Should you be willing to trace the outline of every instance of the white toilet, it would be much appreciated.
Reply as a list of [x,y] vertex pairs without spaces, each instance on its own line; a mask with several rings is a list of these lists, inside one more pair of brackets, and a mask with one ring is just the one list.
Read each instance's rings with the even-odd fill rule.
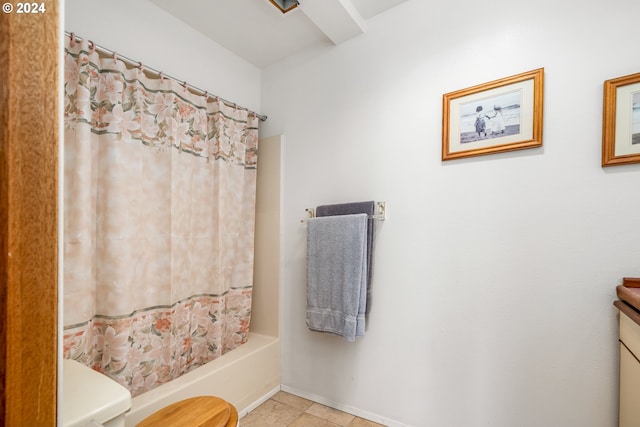
[[113,380],[74,360],[65,359],[63,363],[63,385],[61,406],[62,410],[62,427],[125,427],[125,413],[131,408],[131,394],[127,389]]

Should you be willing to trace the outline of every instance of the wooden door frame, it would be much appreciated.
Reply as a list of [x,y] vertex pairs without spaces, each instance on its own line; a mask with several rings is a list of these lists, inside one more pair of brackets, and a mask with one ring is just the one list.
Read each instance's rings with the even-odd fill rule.
[[[0,426],[55,426],[57,420],[58,284],[58,153],[59,139],[58,62],[60,33],[59,0],[43,0],[44,10],[37,13],[0,12],[0,317]],[[18,3],[10,2],[15,8]]]

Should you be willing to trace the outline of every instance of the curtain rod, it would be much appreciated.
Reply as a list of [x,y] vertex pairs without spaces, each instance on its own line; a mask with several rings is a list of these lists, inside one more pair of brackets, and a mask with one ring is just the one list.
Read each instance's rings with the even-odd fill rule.
[[[161,78],[167,78],[175,81],[181,83],[184,87],[189,89],[197,95],[207,95],[207,99],[210,97],[218,99],[227,105],[235,108],[244,109],[252,113],[261,121],[267,121],[267,116],[256,113],[227,100],[190,84],[185,81],[181,80],[157,70],[146,66],[139,62],[97,44],[90,40],[87,40],[90,45],[96,50],[113,57],[121,60],[131,66],[137,67],[156,75]],[[65,35],[75,42],[84,39],[73,33],[65,31]]]

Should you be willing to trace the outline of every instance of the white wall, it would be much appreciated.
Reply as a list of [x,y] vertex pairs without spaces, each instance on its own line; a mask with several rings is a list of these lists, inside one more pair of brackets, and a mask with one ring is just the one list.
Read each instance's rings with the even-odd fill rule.
[[212,41],[147,0],[128,1],[124,0],[101,1],[97,0],[65,0],[65,30],[86,38],[104,47],[172,76],[248,109],[260,113],[260,70],[251,64]]
[[[543,0],[536,2],[458,0],[454,3],[411,0],[368,21],[366,33],[337,47],[316,49],[272,66],[263,72],[261,111],[270,118],[262,127],[262,137],[285,133],[283,209],[283,383],[286,388],[398,424],[445,427],[470,426],[563,426],[600,427],[617,425],[617,314],[612,306],[622,276],[640,276],[639,165],[601,168],[602,83],[607,79],[639,72],[637,32],[640,1],[590,2]],[[373,302],[366,335],[354,344],[305,329],[305,227],[299,223],[307,206],[369,199],[387,201],[388,219],[378,227],[373,282]],[[542,148],[442,163],[441,159],[441,94],[537,68],[545,67],[544,144]]]

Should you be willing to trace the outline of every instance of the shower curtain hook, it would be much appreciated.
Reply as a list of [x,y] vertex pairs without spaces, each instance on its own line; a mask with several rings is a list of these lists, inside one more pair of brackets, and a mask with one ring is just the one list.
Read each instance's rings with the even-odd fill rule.
[[72,31],[70,34],[70,47],[74,47],[76,43],[76,37],[74,33]]
[[114,51],[113,54],[113,58],[114,64],[117,64],[118,57],[117,52]]
[[138,66],[139,72],[140,72],[144,74],[144,65],[143,63],[139,61],[138,64],[140,65]]
[[94,42],[90,40],[89,39],[88,43],[90,46],[90,48],[89,53],[92,54],[95,52],[96,48],[96,46]]
[[188,84],[185,80],[182,85],[183,87],[183,89],[186,93],[188,89]]
[[160,71],[159,74],[159,78],[160,76],[161,83],[164,83],[164,76],[163,71]]

